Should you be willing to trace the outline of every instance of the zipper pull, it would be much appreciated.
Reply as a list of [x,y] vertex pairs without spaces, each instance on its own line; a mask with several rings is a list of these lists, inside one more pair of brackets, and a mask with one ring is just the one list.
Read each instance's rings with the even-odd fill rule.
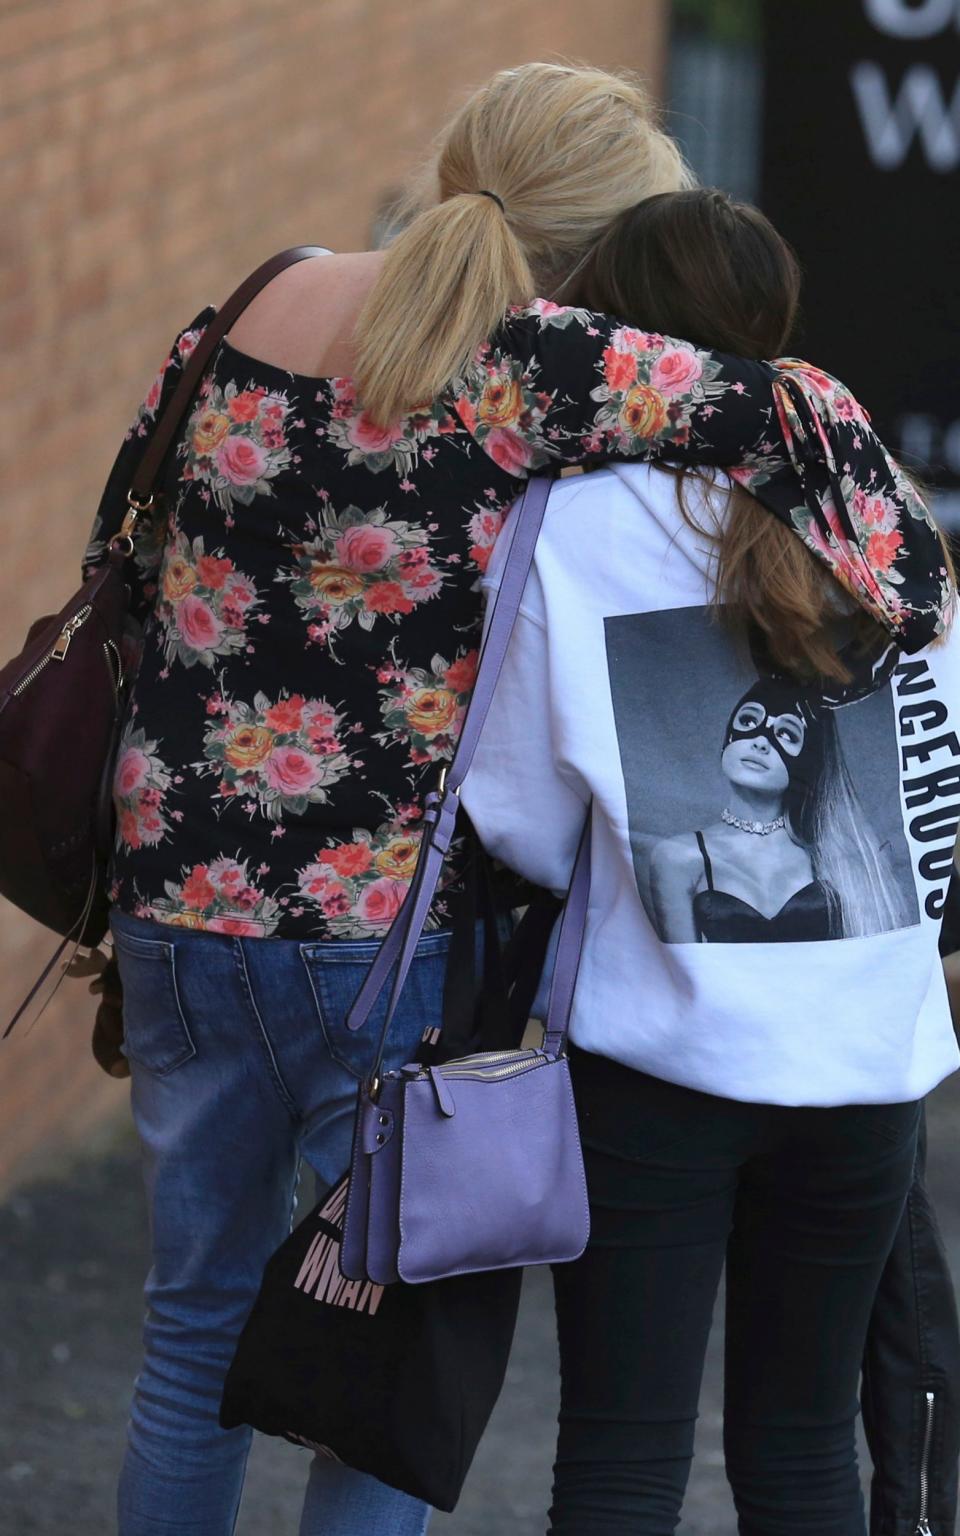
[[440,1068],[434,1066],[427,1070],[434,1089],[440,1111],[445,1117],[450,1118],[455,1115],[455,1104],[447,1084],[444,1080]]
[[923,1519],[918,1525],[916,1531],[916,1536],[933,1536],[933,1533],[927,1520]]
[[51,653],[51,659],[62,662],[66,656],[72,639],[73,629],[69,623],[63,630],[55,643]]
[[51,652],[51,660],[62,662],[67,655],[73,635],[83,622],[83,618],[79,615],[75,615],[64,626]]

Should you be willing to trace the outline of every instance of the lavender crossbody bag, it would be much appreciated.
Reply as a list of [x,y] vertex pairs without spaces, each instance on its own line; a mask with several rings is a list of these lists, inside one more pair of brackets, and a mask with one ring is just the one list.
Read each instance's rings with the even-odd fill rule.
[[454,759],[426,803],[419,862],[406,899],[346,1020],[350,1029],[361,1029],[394,971],[390,1001],[369,1076],[360,1089],[340,1265],[348,1280],[419,1283],[470,1272],[573,1260],[583,1252],[589,1235],[589,1212],[580,1140],[565,1044],[585,925],[590,869],[589,818],[581,844],[563,918],[542,1048],[471,1055],[426,1069],[414,1064],[383,1075],[382,1061],[392,1019],[454,835],[460,789],[470,766],[506,655],[549,496],[550,478],[534,477],[514,514],[515,534],[481,656],[476,685]]

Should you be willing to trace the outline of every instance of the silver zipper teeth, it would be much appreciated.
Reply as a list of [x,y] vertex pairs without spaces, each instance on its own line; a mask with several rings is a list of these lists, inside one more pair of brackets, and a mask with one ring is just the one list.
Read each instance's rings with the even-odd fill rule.
[[925,1392],[926,1410],[923,1446],[920,1470],[920,1508],[916,1536],[933,1536],[928,1520],[929,1492],[929,1460],[932,1442],[932,1435],[935,1400],[935,1394],[931,1391]]
[[[11,691],[13,696],[19,696],[25,691],[47,666],[51,659],[57,642],[55,641],[54,646]],[[90,616],[93,611],[91,605],[84,605],[62,628],[57,638],[58,642],[64,633],[69,633],[71,640],[73,635]]]
[[444,1072],[449,1068],[456,1069],[466,1065],[494,1064],[499,1061],[529,1059],[536,1053],[529,1051],[521,1053],[513,1051],[488,1052],[460,1058],[453,1058],[441,1066],[440,1071]]
[[461,1070],[450,1073],[441,1072],[445,1081],[468,1079],[482,1081],[492,1081],[516,1075],[521,1075],[525,1072],[538,1069],[547,1064],[548,1059],[544,1057],[539,1060],[525,1062],[491,1070]]
[[50,660],[49,652],[12,690],[13,696],[19,696],[35,679],[44,669]]
[[108,640],[103,643],[103,649],[112,683],[115,696],[118,700],[123,681],[123,670],[122,661],[118,647],[113,640]]

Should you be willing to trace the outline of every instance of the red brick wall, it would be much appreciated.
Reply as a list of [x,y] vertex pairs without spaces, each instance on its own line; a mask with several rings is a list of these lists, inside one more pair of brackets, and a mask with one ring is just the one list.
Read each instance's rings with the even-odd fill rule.
[[[655,77],[661,56],[662,0],[555,0],[548,6],[528,0],[268,0],[8,0],[0,16],[0,524],[3,539],[0,657],[16,650],[31,616],[54,609],[69,595],[100,487],[129,418],[174,332],[208,301],[219,302],[247,270],[276,249],[304,240],[354,250],[368,245],[372,213],[383,193],[401,182],[457,96],[494,69],[538,57],[564,57],[636,67]],[[0,1046],[0,1186],[83,1135],[126,1092],[93,1067],[87,1044],[93,1006],[81,984],[72,981],[33,1031]],[[0,905],[0,1016],[8,1013],[51,947],[50,936]]]

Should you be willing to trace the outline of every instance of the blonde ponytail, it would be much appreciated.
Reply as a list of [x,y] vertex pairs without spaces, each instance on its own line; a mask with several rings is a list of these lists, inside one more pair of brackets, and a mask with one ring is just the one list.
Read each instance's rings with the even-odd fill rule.
[[382,271],[361,313],[355,333],[357,393],[366,412],[384,425],[438,394],[498,326],[510,304],[528,302],[539,292],[549,297],[582,262],[612,218],[649,195],[691,184],[677,146],[657,127],[651,99],[637,79],[586,67],[532,64],[499,73],[468,100],[440,136],[431,170],[436,204],[418,213],[388,249]]
[[371,416],[384,424],[419,403],[432,401],[446,383],[464,367],[480,341],[497,327],[510,304],[528,302],[534,295],[533,278],[524,253],[496,202],[490,197],[457,195],[420,214],[388,249],[381,275],[358,320],[356,381],[363,406]]

